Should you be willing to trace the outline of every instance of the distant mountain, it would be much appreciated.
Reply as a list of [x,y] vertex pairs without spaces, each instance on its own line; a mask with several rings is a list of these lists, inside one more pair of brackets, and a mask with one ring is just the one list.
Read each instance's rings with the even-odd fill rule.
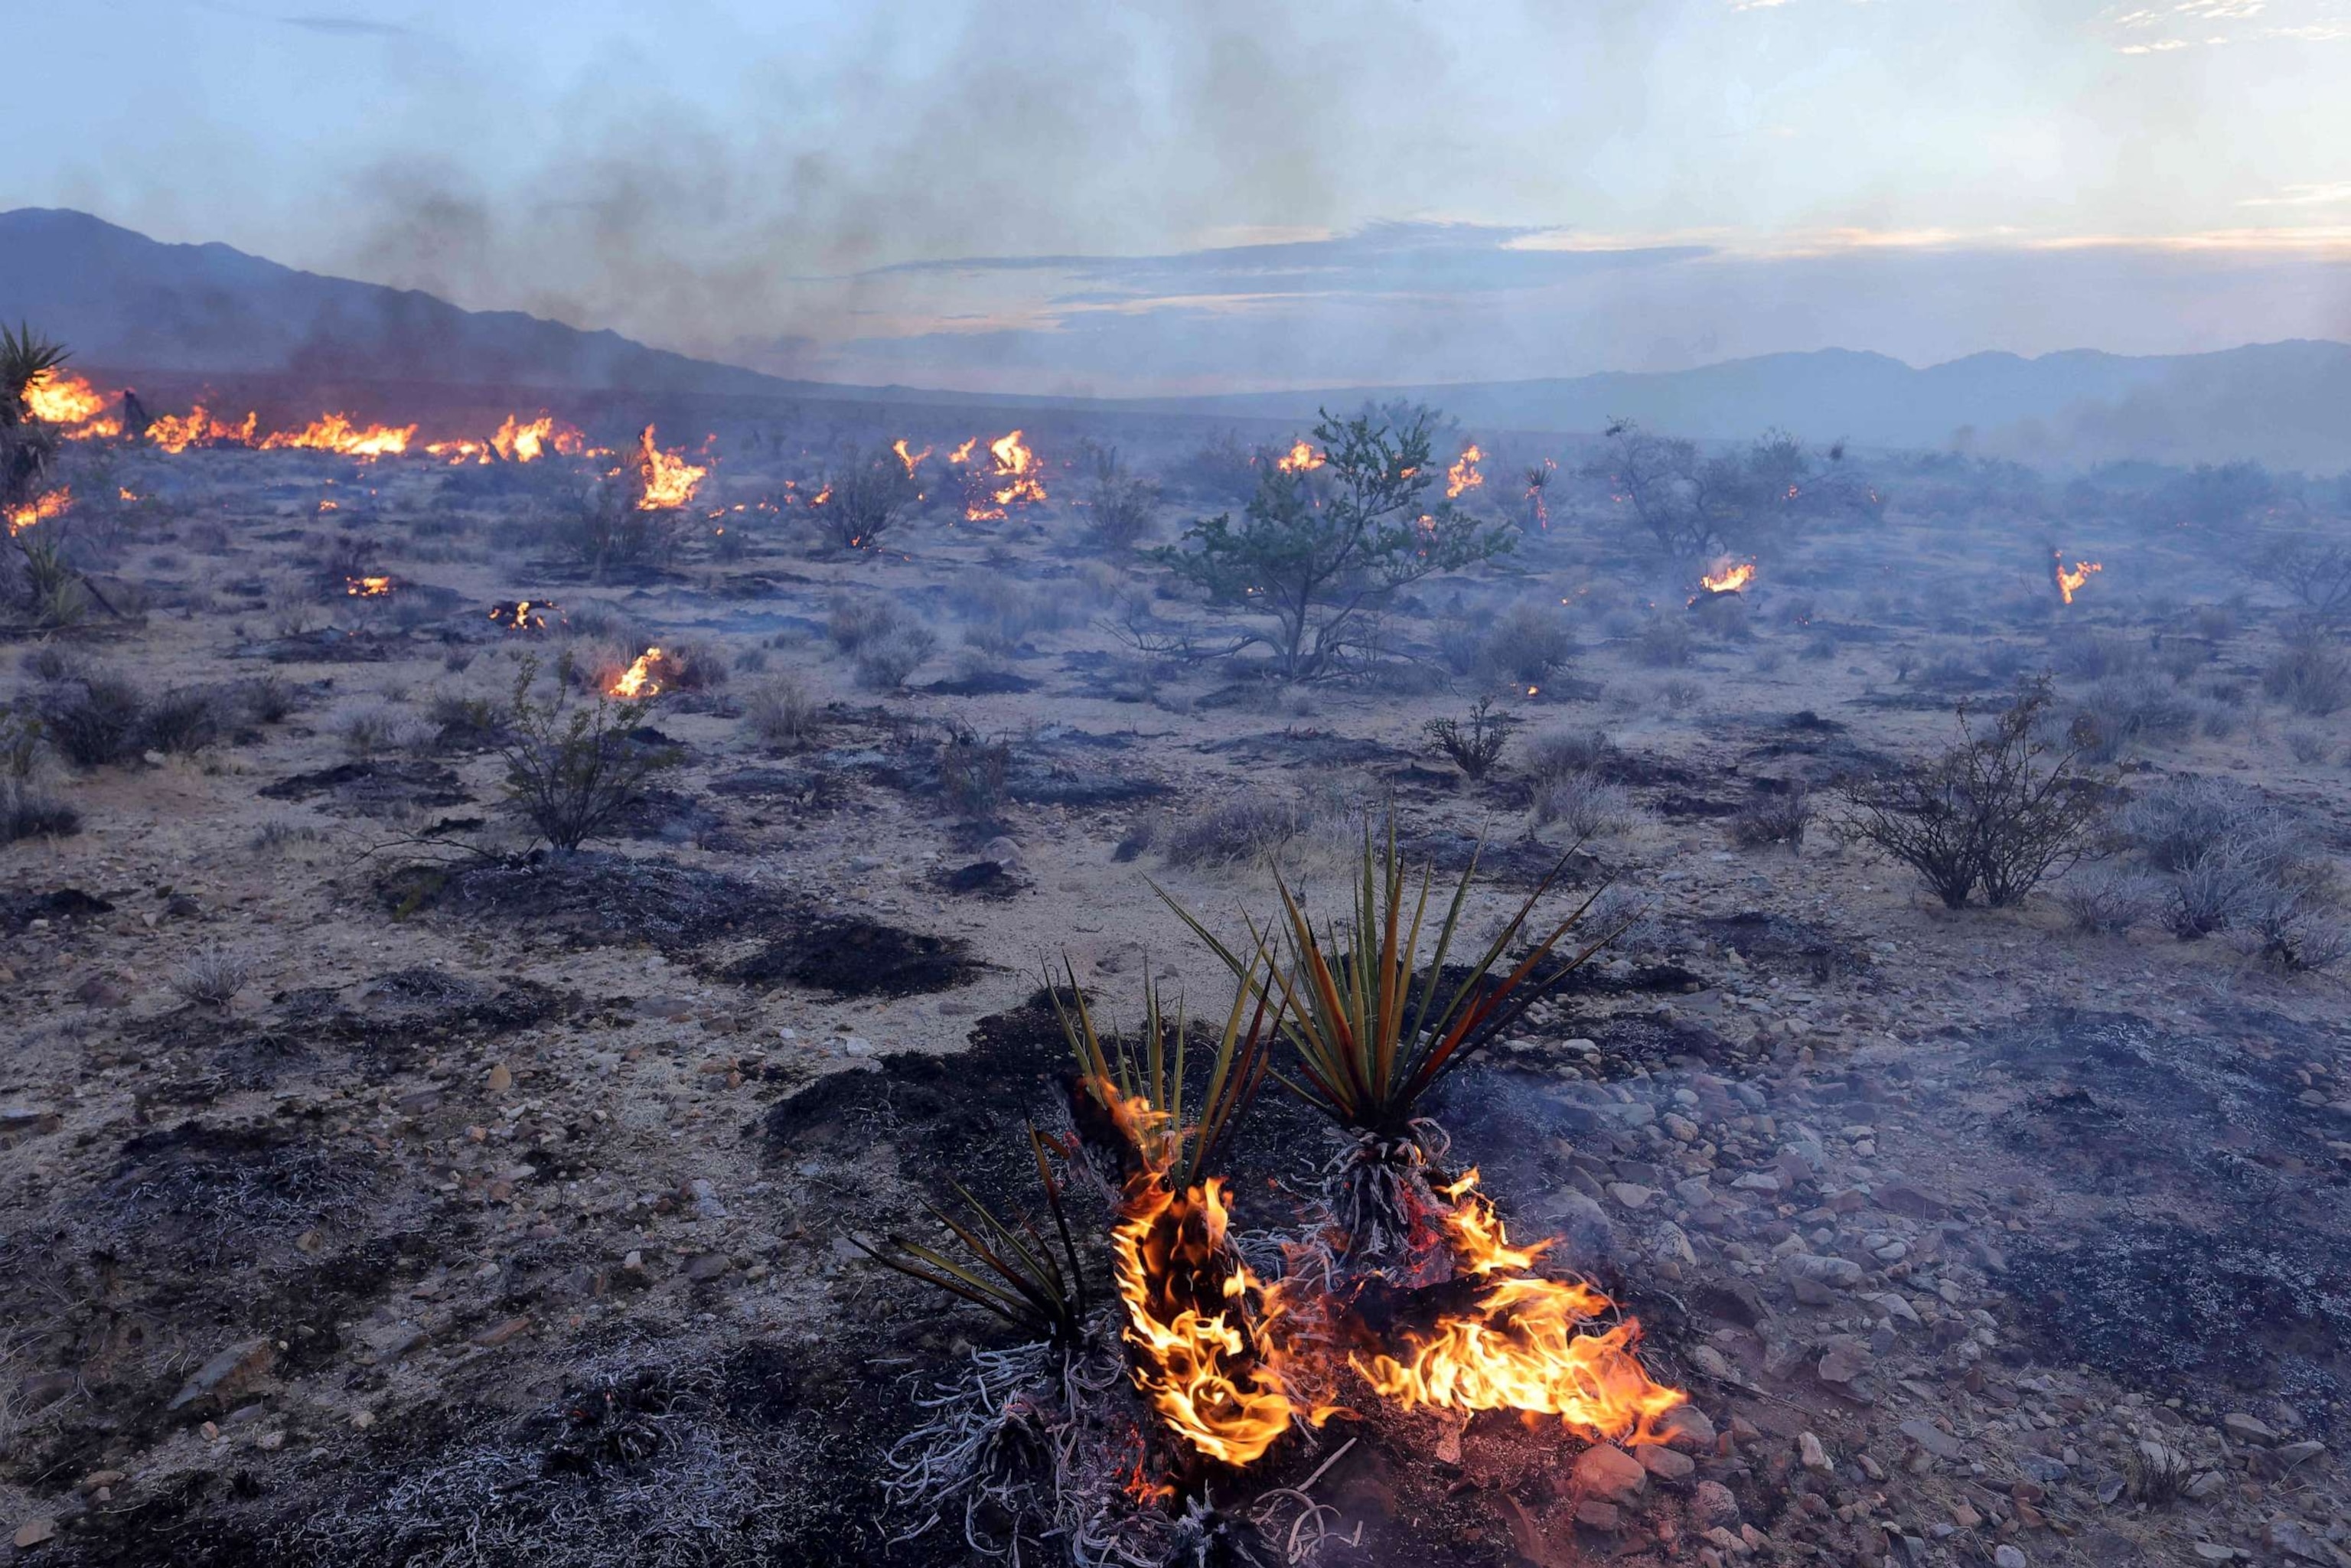
[[1662,432],[1717,440],[1745,440],[1775,424],[1817,443],[1844,438],[1863,446],[1943,448],[1955,445],[2050,463],[2134,458],[2179,463],[2250,457],[2279,465],[2329,471],[2351,467],[2351,344],[2297,340],[2181,356],[2135,357],[2077,350],[2031,358],[1991,351],[1918,370],[1880,354],[1839,350],[1770,355],[1675,372],[1597,374],[1570,379],[1248,394],[1155,402],[1166,410],[1247,418],[1310,419],[1318,407],[1352,410],[1366,399],[1413,398],[1437,405],[1472,429],[1591,433],[1621,416]]
[[219,244],[167,245],[77,211],[27,208],[0,213],[0,317],[25,320],[71,347],[78,363],[117,370],[217,376],[256,375],[467,385],[924,402],[1018,402],[1024,400],[793,381],[649,348],[608,330],[586,331],[514,311],[469,312],[430,295],[298,271]]

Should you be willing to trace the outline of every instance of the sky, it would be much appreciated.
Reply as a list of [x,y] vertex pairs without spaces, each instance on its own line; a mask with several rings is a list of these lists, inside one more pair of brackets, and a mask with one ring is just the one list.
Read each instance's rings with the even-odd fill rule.
[[511,5],[496,0],[0,0],[11,41],[57,68],[22,84],[0,206],[71,206],[169,241],[219,241],[298,267],[434,292],[472,308],[515,308],[790,376],[1096,395],[1507,379],[1683,367],[1768,351],[1844,346],[1927,364],[1985,350],[2180,352],[2351,329],[2351,0],[923,0],[819,6],[734,0]]

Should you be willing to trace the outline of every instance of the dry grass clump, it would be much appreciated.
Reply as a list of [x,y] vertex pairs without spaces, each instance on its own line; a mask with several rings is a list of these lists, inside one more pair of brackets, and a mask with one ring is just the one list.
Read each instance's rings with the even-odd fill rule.
[[828,612],[825,633],[839,652],[853,656],[869,644],[899,633],[911,623],[904,611],[894,599],[874,596],[856,597],[843,596],[832,600]]
[[2120,935],[2137,926],[2155,924],[2160,919],[2168,901],[2168,891],[2160,878],[2116,867],[2101,865],[2077,868],[2057,886],[2053,897],[2070,916],[2076,930],[2099,935]]
[[977,574],[956,587],[950,601],[964,623],[963,641],[985,653],[1008,657],[1017,652],[1026,640],[1039,633],[1061,630],[1079,620],[1073,596],[1064,590],[1033,587],[999,572]]
[[1531,806],[1533,824],[1539,829],[1557,825],[1579,840],[1621,831],[1635,825],[1643,815],[1629,790],[1588,772],[1569,772],[1541,784],[1535,792]]
[[342,707],[329,716],[326,728],[340,741],[348,756],[357,761],[365,761],[395,750],[422,750],[433,744],[440,733],[435,727],[381,698],[360,701]]
[[1576,641],[1567,619],[1555,605],[1521,601],[1510,606],[1494,622],[1477,648],[1478,673],[1522,686],[1539,687],[1571,663],[1578,650]]
[[1304,801],[1250,788],[1233,793],[1202,811],[1170,821],[1157,834],[1161,854],[1170,865],[1187,869],[1236,864],[1259,860],[1279,851],[1312,826],[1312,813]]
[[1757,797],[1729,820],[1728,831],[1733,843],[1746,850],[1783,843],[1792,850],[1800,850],[1814,812],[1808,790],[1799,785],[1783,791]]
[[1520,754],[1526,770],[1538,780],[1603,770],[1620,755],[1615,744],[1604,732],[1595,729],[1558,727],[1539,732],[1529,738]]
[[1003,803],[1011,767],[1011,747],[1008,739],[985,740],[967,729],[958,729],[938,747],[936,756],[941,796],[955,809],[969,819],[989,816]]
[[1650,618],[1632,640],[1632,653],[1640,663],[1655,668],[1682,667],[1689,664],[1696,652],[1696,639],[1686,621],[1668,613]]
[[762,680],[743,695],[745,727],[763,746],[778,750],[795,749],[810,743],[824,722],[823,706],[797,677],[787,674]]
[[214,946],[193,955],[170,976],[166,984],[186,1004],[225,1009],[251,979],[255,967],[249,956],[238,950]]
[[858,685],[865,689],[884,692],[899,690],[936,649],[936,638],[928,629],[918,625],[905,625],[886,636],[861,643],[853,668]]
[[2299,715],[2311,717],[2326,717],[2351,705],[2351,659],[2325,628],[2313,622],[2291,629],[2281,650],[2262,671],[2263,691]]

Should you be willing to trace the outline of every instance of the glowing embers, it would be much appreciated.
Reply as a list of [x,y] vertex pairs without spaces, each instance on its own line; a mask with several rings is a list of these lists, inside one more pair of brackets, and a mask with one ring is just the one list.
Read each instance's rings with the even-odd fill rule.
[[5,517],[11,538],[23,530],[64,515],[72,503],[71,490],[68,486],[52,489],[8,511]]
[[675,509],[690,503],[709,469],[686,462],[683,450],[664,452],[655,444],[653,424],[644,426],[632,459],[641,486],[636,508],[648,511]]
[[1513,1249],[1492,1206],[1476,1189],[1475,1169],[1437,1191],[1454,1205],[1442,1222],[1459,1274],[1485,1281],[1473,1309],[1440,1317],[1428,1332],[1405,1331],[1401,1353],[1351,1357],[1351,1364],[1379,1394],[1403,1405],[1468,1411],[1504,1409],[1559,1416],[1571,1430],[1591,1441],[1662,1442],[1657,1421],[1687,1396],[1652,1379],[1632,1351],[1639,1337],[1638,1320],[1616,1317],[1613,1301],[1583,1281],[1549,1280],[1530,1271],[1548,1242]]
[[385,597],[393,592],[395,586],[394,579],[387,575],[347,577],[347,595],[351,597],[369,598]]
[[663,651],[658,647],[650,647],[606,688],[606,695],[625,700],[638,700],[657,695],[663,688],[659,678],[662,672]]
[[1473,443],[1466,446],[1459,456],[1447,470],[1447,500],[1458,499],[1468,492],[1483,486],[1486,480],[1479,466],[1485,455],[1480,447]]
[[1753,559],[1734,563],[1726,559],[1717,562],[1710,570],[1700,576],[1698,593],[1692,595],[1688,602],[1695,605],[1701,597],[1743,592],[1755,580],[1758,566]]
[[2063,604],[2073,604],[2076,593],[2085,587],[2090,577],[2104,570],[2100,562],[2075,560],[2070,567],[2065,563],[2063,549],[2052,549],[2052,581],[2059,592]]
[[492,622],[510,632],[535,632],[546,630],[552,616],[559,624],[562,620],[559,607],[553,601],[524,599],[510,602],[502,602],[489,610],[488,616]]

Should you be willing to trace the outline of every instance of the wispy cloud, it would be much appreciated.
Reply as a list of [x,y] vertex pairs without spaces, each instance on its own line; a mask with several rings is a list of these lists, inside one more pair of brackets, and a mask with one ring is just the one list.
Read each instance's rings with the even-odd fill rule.
[[2195,48],[2255,43],[2325,44],[2351,40],[2351,18],[2345,16],[2342,0],[2289,0],[2274,10],[2270,0],[2175,0],[2171,5],[2115,7],[2099,16],[2097,26],[2113,38],[2116,52],[2128,56],[2152,56]]
[[309,15],[280,16],[276,19],[283,25],[309,32],[338,36],[360,37],[413,37],[413,29],[399,24],[370,19]]
[[2287,184],[2271,195],[2244,198],[2238,204],[2250,207],[2303,207],[2338,204],[2351,203],[2351,181],[2331,183]]

